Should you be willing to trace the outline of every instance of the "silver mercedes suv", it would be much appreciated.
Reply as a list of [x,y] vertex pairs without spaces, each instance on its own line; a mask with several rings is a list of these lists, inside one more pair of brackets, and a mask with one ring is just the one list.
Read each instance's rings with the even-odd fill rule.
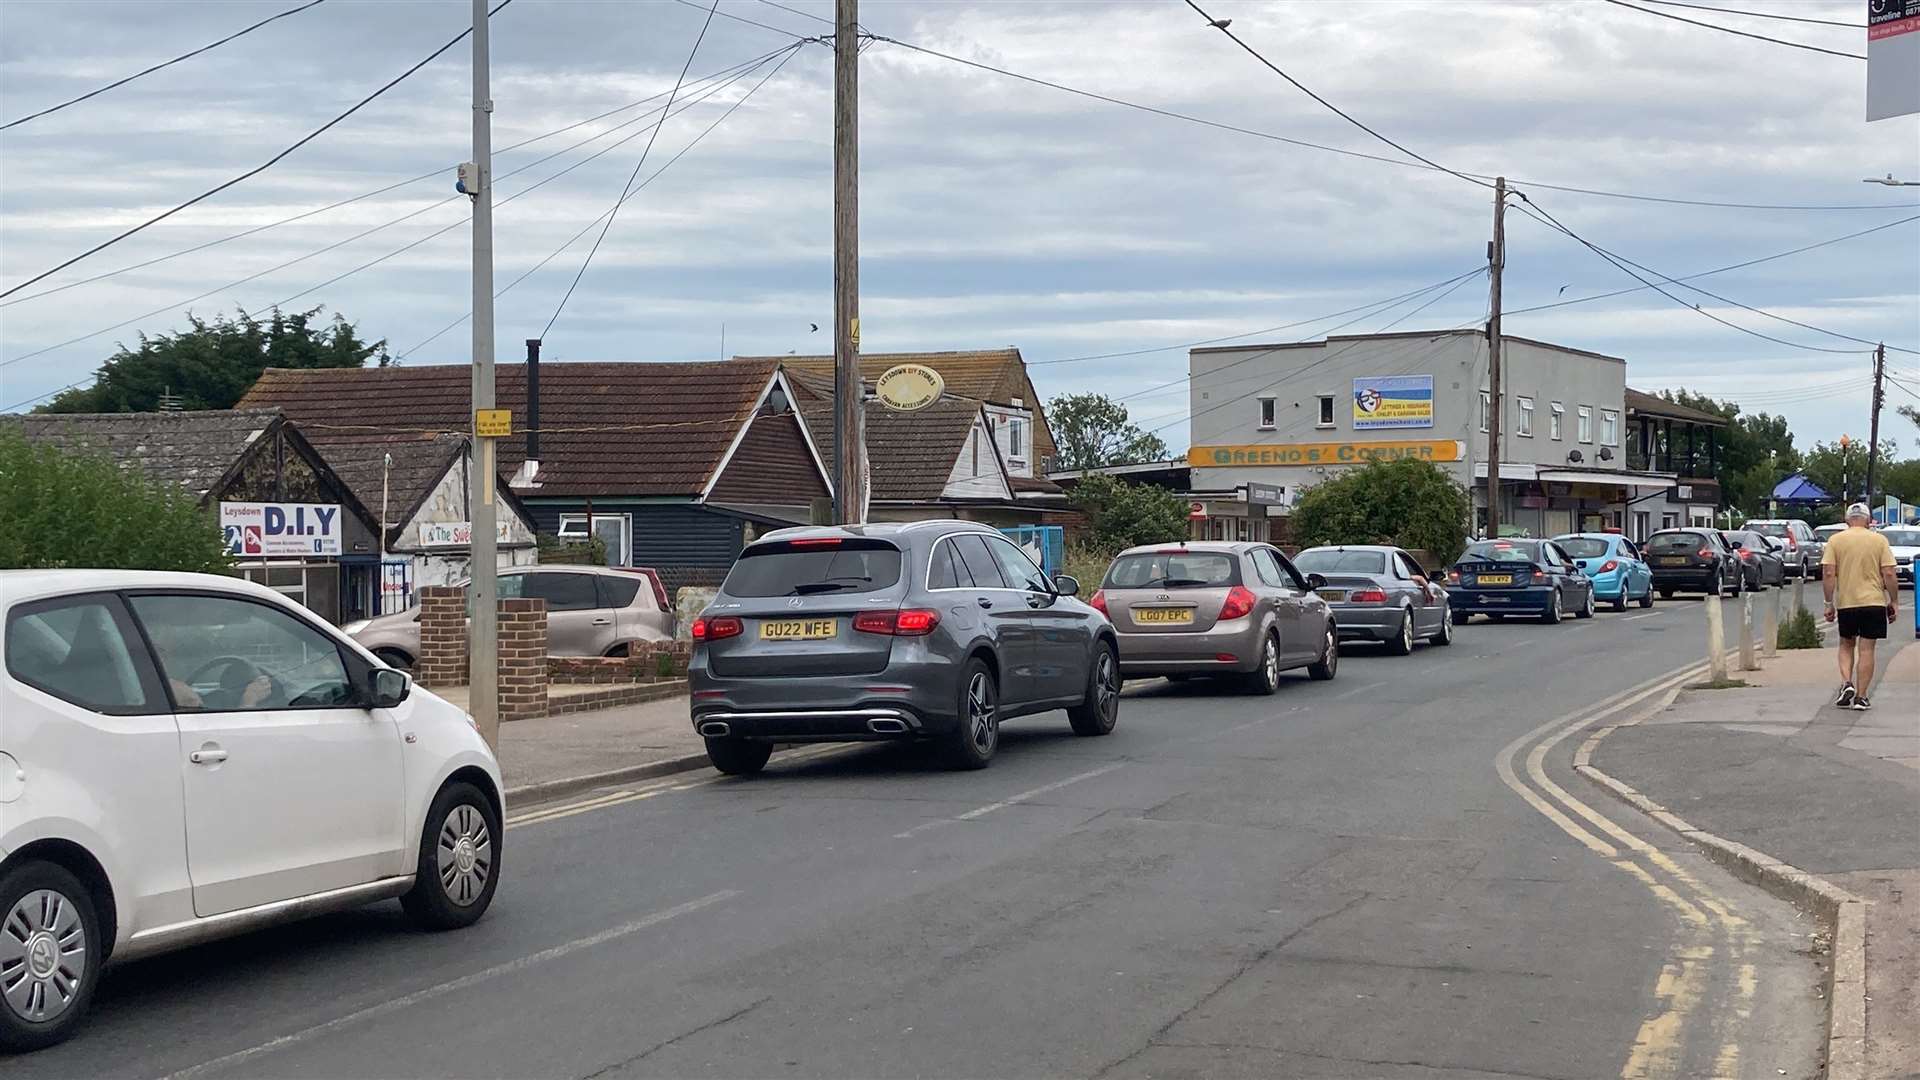
[[692,624],[694,647],[689,671],[692,721],[716,770],[749,775],[763,768],[775,743],[910,740],[932,743],[955,768],[984,768],[997,750],[1000,722],[1064,707],[1074,733],[1098,737],[1114,730],[1120,685],[1116,636],[1105,616],[1074,598],[1080,587],[1071,577],[1048,578],[1020,547],[990,527],[963,521],[922,522],[785,529],[768,534],[742,552],[709,608]]

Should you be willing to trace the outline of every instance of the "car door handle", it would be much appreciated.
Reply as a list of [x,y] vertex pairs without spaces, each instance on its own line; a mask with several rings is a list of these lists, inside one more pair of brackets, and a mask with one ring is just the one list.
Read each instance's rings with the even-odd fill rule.
[[229,753],[222,749],[213,748],[194,751],[189,754],[189,762],[196,764],[216,764],[226,761]]
[[977,598],[977,602],[980,607],[990,609],[993,605],[991,600],[985,597]]
[[611,618],[602,617],[591,620],[591,625],[598,626],[612,625],[613,621]]

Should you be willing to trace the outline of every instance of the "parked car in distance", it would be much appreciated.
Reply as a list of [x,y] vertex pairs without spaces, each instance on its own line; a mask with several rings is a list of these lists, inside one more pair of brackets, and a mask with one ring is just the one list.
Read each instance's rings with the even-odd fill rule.
[[1916,559],[1920,559],[1920,526],[1890,526],[1880,530],[1892,549],[1895,558],[1897,581],[1909,587],[1914,586]]
[[1538,616],[1544,623],[1558,623],[1568,611],[1580,618],[1592,618],[1596,609],[1593,584],[1559,545],[1547,539],[1480,540],[1470,544],[1448,573],[1448,586],[1454,623],[1465,623],[1473,614],[1485,614],[1497,620],[1510,615]]
[[1810,580],[1822,578],[1822,558],[1824,550],[1824,537],[1817,533],[1809,523],[1801,519],[1748,520],[1744,526],[1747,530],[1760,533],[1781,542],[1785,548],[1786,571],[1789,576]]
[[1130,548],[1115,557],[1091,603],[1110,617],[1118,634],[1122,674],[1129,677],[1237,676],[1253,693],[1277,693],[1283,671],[1306,667],[1311,678],[1325,680],[1336,676],[1339,659],[1338,628],[1328,604],[1315,592],[1326,580],[1298,570],[1279,549],[1262,543],[1185,542]]
[[[548,606],[548,654],[559,656],[620,656],[639,645],[672,642],[675,631],[673,609],[657,571],[647,568],[601,567],[581,564],[504,570],[498,576],[498,596],[503,599],[520,597],[544,599]],[[343,630],[393,668],[411,669],[420,654],[420,609],[417,605],[405,611],[347,624]],[[470,589],[470,581],[462,580],[457,585]]]
[[1658,531],[1647,538],[1643,548],[1653,573],[1656,590],[1663,599],[1670,598],[1678,591],[1699,592],[1709,595],[1734,594],[1742,590],[1745,572],[1738,557],[1718,530],[1705,527],[1684,527]]
[[692,625],[691,720],[716,770],[741,776],[762,770],[775,743],[914,740],[932,743],[956,768],[984,768],[996,753],[1003,720],[1063,708],[1076,735],[1101,736],[1114,730],[1119,709],[1119,651],[1114,629],[1102,613],[1076,599],[1080,584],[1069,576],[1049,579],[1018,546],[993,529],[971,522],[938,521],[784,529],[768,533],[741,553],[711,604]]
[[1653,574],[1634,542],[1620,533],[1569,533],[1553,539],[1591,580],[1597,601],[1611,604],[1614,611],[1625,611],[1630,602],[1636,602],[1643,608],[1652,606],[1654,593]]
[[1823,544],[1834,536],[1848,528],[1846,523],[1834,523],[1816,527],[1814,531]]
[[1393,546],[1357,545],[1308,548],[1293,556],[1293,565],[1304,574],[1318,574],[1326,582],[1316,590],[1329,605],[1340,640],[1382,641],[1394,655],[1408,655],[1417,640],[1443,646],[1451,644],[1453,624],[1447,590],[1406,551]]
[[503,788],[495,758],[464,711],[432,695],[284,597],[260,585],[222,576],[113,570],[0,571],[0,807],[0,1049],[31,1050],[66,1039],[85,1014],[106,965],[306,916],[397,897],[415,922],[436,930],[468,926],[485,914],[498,882]]
[[1735,553],[1741,565],[1743,587],[1750,591],[1758,591],[1771,586],[1785,586],[1785,564],[1781,549],[1776,548],[1774,541],[1759,533],[1743,529],[1723,531],[1722,536]]

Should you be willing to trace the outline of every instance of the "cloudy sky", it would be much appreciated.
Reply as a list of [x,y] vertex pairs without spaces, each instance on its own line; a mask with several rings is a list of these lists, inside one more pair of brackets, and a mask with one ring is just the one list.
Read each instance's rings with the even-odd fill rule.
[[[1487,189],[1441,172],[1336,152],[1401,156],[1316,105],[1175,0],[1067,3],[867,1],[861,19],[870,32],[1063,85],[1240,129],[1236,132],[1078,96],[879,41],[861,59],[863,338],[868,351],[1018,345],[1044,395],[1093,389],[1126,398],[1135,416],[1183,448],[1187,401],[1182,378],[1188,343],[1299,323],[1246,341],[1468,324],[1485,316],[1485,278],[1371,307],[1483,266],[1492,208]],[[1595,0],[1484,3],[1209,0],[1204,6],[1291,75],[1379,131],[1452,170],[1511,177],[1536,205],[1597,245],[1668,276],[1690,275],[1887,225],[1875,233],[1695,282],[1719,295],[1840,334],[1920,350],[1920,221],[1920,189],[1861,184],[1868,175],[1920,179],[1920,116],[1864,123],[1865,63],[1707,30]],[[326,305],[415,364],[468,361],[467,313],[469,234],[452,167],[469,155],[469,52],[465,42],[269,171],[0,302],[0,410],[82,379],[121,341],[182,326],[185,312]],[[546,342],[549,360],[699,360],[728,354],[827,351],[831,308],[831,50],[814,43],[756,62],[826,28],[827,0],[723,0],[639,178],[664,170],[625,205]],[[460,0],[330,0],[228,45],[0,135],[0,288],[9,287],[271,156],[443,44],[469,17]],[[670,89],[707,14],[694,0],[516,0],[493,18],[494,136],[497,154],[497,286],[497,335],[503,361],[543,331],[649,139],[660,98],[571,126]],[[1868,356],[1861,345],[1667,286],[1710,313],[1794,345],[1746,336],[1650,290],[1508,318],[1509,332],[1624,356],[1637,388],[1691,387],[1789,416],[1803,444],[1866,430]],[[295,1],[130,2],[0,2],[0,123],[28,114],[293,6]],[[1509,216],[1508,312],[1639,284],[1566,236],[1518,214]],[[1663,11],[1846,52],[1865,52],[1864,30],[1665,7]],[[1866,3],[1715,0],[1716,5],[1861,24]],[[1678,199],[1823,209],[1731,209],[1582,194],[1567,187]],[[41,296],[41,292],[268,225],[254,234]],[[1890,353],[1894,371],[1920,387],[1920,355]],[[285,225],[276,222],[384,188],[392,189]]]

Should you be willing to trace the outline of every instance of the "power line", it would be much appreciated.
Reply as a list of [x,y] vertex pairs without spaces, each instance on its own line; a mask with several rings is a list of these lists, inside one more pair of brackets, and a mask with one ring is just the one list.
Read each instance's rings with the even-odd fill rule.
[[[871,39],[958,64],[1065,93],[1165,118],[1278,143],[1405,168],[1430,171],[1429,167],[1412,161],[1312,142],[1137,102],[1030,75],[895,38],[874,34]],[[1673,205],[1764,211],[1839,211],[1916,209],[1920,203],[1885,203],[1820,205],[1751,203],[1690,199],[1586,188],[1509,177],[1511,184],[1592,196]],[[1492,179],[1491,175],[1466,173],[1470,177],[1483,182]]]
[[[0,297],[8,296],[90,256],[216,194],[263,172],[336,125],[340,123],[450,49],[472,32],[468,27],[404,71],[341,113],[260,164],[122,232],[115,236],[87,250],[0,292]],[[502,0],[489,11],[489,17],[514,1]]]
[[1442,165],[1410,149],[1366,124],[1301,83],[1231,31],[1229,24],[1231,20],[1213,18],[1193,0],[1185,0],[1188,6],[1215,28],[1267,68],[1322,106],[1350,124],[1430,168],[1444,172],[1479,186],[1492,186],[1485,182]]
[[[439,167],[412,177],[320,207],[95,275],[62,283],[37,292],[0,301],[0,307],[7,307],[148,267],[322,214],[426,180],[444,176],[449,168]],[[501,148],[495,152],[497,157],[595,122],[666,96],[668,91],[662,92],[607,110],[587,118]],[[621,129],[654,112],[650,110],[639,117],[623,122],[497,177],[505,179]],[[693,86],[719,79],[738,71],[755,69],[784,52],[790,45],[696,79]],[[454,196],[441,204],[458,198]]]
[[138,79],[223,45],[276,21],[318,6],[323,0],[310,0],[308,2],[268,17],[206,45],[129,75],[71,99],[0,125],[0,132],[61,110],[117,88]]
[[[784,50],[786,54],[779,63],[698,135],[657,170],[635,188],[629,198],[635,197],[729,117],[785,66],[797,52],[797,45]],[[495,298],[499,298],[555,259],[601,220],[596,217],[559,247],[497,292]],[[470,310],[395,358],[403,360],[465,321],[472,315]]]
[[1742,16],[1863,30],[1867,28],[1865,24],[1748,10],[1725,8],[1693,3],[1681,2],[1681,0],[1642,0],[1643,3],[1708,11]]
[[[665,120],[664,115],[662,123],[655,126],[646,146],[606,218],[605,223],[540,335],[543,340],[563,311],[567,302],[579,284],[611,227],[633,184],[651,151]],[[718,8],[720,0],[714,0],[689,52],[667,102],[667,108],[671,108],[673,95],[677,94],[694,59]]]
[[1866,55],[1838,51],[1808,44],[1757,34],[1644,7],[1621,0],[1604,0],[1609,4],[1638,12],[1747,38],[1838,57],[1866,60]]
[[[1,368],[85,341],[257,280],[460,199],[455,195],[390,220],[342,240],[178,302],[174,302],[89,333],[0,361]],[[464,216],[428,234],[271,305],[280,306],[370,268],[463,225],[468,219]],[[496,208],[516,200],[618,148],[648,130],[643,128],[499,200]],[[791,56],[798,45],[776,50],[755,62],[754,66],[736,72],[683,103],[682,112],[726,89],[776,56]],[[620,129],[616,127],[499,176],[496,181],[506,179],[580,146]],[[650,112],[627,123],[635,123]]]

